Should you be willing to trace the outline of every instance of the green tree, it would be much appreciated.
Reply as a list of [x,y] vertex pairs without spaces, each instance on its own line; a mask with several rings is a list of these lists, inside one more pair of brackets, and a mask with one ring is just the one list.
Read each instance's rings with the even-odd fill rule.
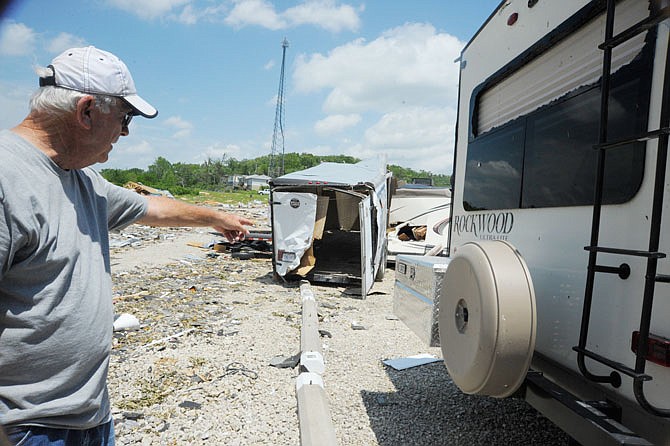
[[[176,194],[178,190],[195,190],[199,189],[216,190],[223,190],[227,185],[227,176],[235,175],[267,174],[270,159],[268,155],[250,159],[238,160],[224,155],[219,159],[208,158],[201,164],[172,163],[160,156],[145,170],[137,168],[129,169],[104,169],[100,172],[106,179],[118,185],[123,185],[130,181],[140,182],[148,186],[169,190]],[[351,164],[361,161],[357,158],[345,155],[333,155],[321,156],[308,153],[298,153],[293,152],[284,154],[284,173],[290,173],[312,167],[324,162],[345,163]],[[440,174],[436,175],[423,170],[417,171],[397,165],[389,165],[388,168],[399,181],[411,182],[413,178],[432,178],[434,186],[450,186],[450,176]]]

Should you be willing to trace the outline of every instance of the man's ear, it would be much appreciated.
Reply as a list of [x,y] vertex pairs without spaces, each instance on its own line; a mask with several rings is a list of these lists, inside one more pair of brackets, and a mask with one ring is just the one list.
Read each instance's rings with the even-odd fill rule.
[[93,115],[95,104],[95,98],[92,96],[86,96],[78,100],[76,107],[76,119],[78,124],[88,130],[90,130],[92,126]]

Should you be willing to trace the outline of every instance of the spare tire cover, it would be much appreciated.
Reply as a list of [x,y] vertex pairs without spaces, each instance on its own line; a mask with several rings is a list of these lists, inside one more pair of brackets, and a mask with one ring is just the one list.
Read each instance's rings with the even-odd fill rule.
[[442,352],[448,371],[456,385],[465,393],[487,395],[500,398],[508,396],[517,390],[525,378],[534,351],[536,330],[536,308],[534,291],[528,267],[519,252],[509,243],[502,241],[480,241],[467,243],[458,248],[446,271],[443,288],[438,301],[438,320]]

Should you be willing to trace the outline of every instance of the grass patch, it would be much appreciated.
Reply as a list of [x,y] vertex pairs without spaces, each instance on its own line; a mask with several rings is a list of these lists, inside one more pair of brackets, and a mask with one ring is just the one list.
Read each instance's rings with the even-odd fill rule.
[[227,204],[235,204],[242,203],[246,204],[255,200],[266,201],[268,196],[260,195],[255,191],[233,191],[229,192],[217,191],[202,191],[198,194],[192,194],[178,195],[177,198],[190,203],[196,204],[211,203],[211,202]]

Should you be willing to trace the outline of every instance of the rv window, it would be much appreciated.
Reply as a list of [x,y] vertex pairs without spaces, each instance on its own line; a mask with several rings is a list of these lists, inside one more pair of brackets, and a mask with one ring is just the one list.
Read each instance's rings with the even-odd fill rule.
[[500,129],[489,136],[475,140],[468,146],[468,158],[466,166],[464,194],[464,206],[466,210],[476,210],[510,208],[517,208],[520,204],[522,163],[523,163],[523,127],[517,123]]
[[[572,91],[550,104],[472,139],[468,144],[463,196],[463,205],[466,210],[533,208],[590,205],[593,201],[597,153],[593,147],[598,141],[600,114],[600,90],[597,84]],[[612,141],[642,134],[646,131],[651,80],[650,57],[638,57],[629,65],[620,69],[612,78],[609,102],[608,139]],[[639,142],[607,151],[603,199],[604,204],[618,204],[628,201],[637,193],[643,178],[645,143]]]
[[[598,140],[600,91],[595,87],[583,93],[527,118],[527,135],[525,143],[525,157],[521,207],[526,208],[588,205],[593,202],[597,152],[591,148]],[[605,203],[622,203],[630,199],[636,193],[642,179],[644,146],[626,147],[607,152],[603,198]],[[614,89],[611,96],[610,135],[611,140],[641,133],[638,123],[638,114],[634,105],[638,81],[633,81]]]

